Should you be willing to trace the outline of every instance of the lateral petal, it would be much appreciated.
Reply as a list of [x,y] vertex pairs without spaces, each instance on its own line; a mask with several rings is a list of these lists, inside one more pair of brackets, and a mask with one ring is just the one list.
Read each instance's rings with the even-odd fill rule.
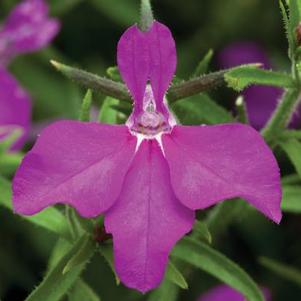
[[111,207],[118,197],[127,171],[135,152],[136,138],[130,135],[126,126],[118,126],[104,125],[97,123],[84,123],[76,121],[60,121],[46,128],[41,134],[32,150],[26,155],[13,180],[13,204],[15,212],[25,215],[32,215],[51,205],[62,203],[74,206],[83,217],[95,217]]
[[192,209],[203,209],[229,198],[242,197],[268,217],[277,223],[281,221],[281,212],[280,208],[281,196],[280,175],[278,166],[272,152],[268,147],[258,132],[249,126],[238,124],[228,124],[213,126],[176,126],[171,134],[163,136],[163,145],[166,158],[169,164],[171,176],[171,182],[177,197],[183,204]]

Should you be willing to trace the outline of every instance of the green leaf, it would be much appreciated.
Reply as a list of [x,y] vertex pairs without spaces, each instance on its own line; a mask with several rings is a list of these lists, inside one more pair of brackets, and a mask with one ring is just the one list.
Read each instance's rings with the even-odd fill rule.
[[166,275],[165,275],[167,279],[177,285],[181,288],[184,289],[188,289],[188,285],[183,275],[171,261],[170,260],[166,271]]
[[101,254],[104,258],[108,264],[114,274],[116,283],[118,285],[120,284],[120,280],[115,271],[113,259],[113,248],[111,244],[108,244],[104,243],[99,245],[99,250]]
[[79,120],[85,122],[91,121],[90,120],[90,113],[92,102],[92,91],[89,89],[88,89],[82,103],[80,115]]
[[95,244],[91,239],[87,239],[80,247],[78,251],[67,263],[63,270],[63,274],[65,274],[67,273],[76,267],[86,262],[91,256],[91,250],[94,250],[95,248]]
[[289,56],[291,60],[293,56],[293,50],[295,46],[295,42],[294,33],[291,32],[290,27],[289,17],[287,13],[286,9],[282,1],[283,0],[280,0],[279,3],[283,19],[286,33],[289,45]]
[[92,256],[94,252],[94,248],[91,247],[89,251],[86,255],[86,260],[82,263],[71,270],[67,273],[63,275],[63,270],[66,265],[70,260],[77,253],[81,246],[87,243],[87,239],[88,240],[92,239],[86,235],[80,238],[60,260],[57,264],[53,269],[49,271],[43,280],[40,284],[26,299],[26,301],[59,301],[64,296],[68,293],[69,289],[73,286],[78,279]]
[[95,293],[91,287],[82,280],[78,280],[73,287],[68,295],[69,301],[101,301],[100,297]]
[[5,126],[0,126],[0,135],[4,134],[5,135],[4,139],[2,138],[1,137],[0,148],[0,154],[6,153],[17,140],[22,136],[23,132],[23,131],[22,127],[17,127],[8,134],[7,135],[7,130],[10,130]]
[[172,282],[167,279],[166,278],[156,290],[152,291],[148,299],[146,300],[151,301],[176,301],[178,298],[179,291],[179,287],[177,286]]
[[204,57],[199,63],[193,75],[193,77],[197,77],[202,75],[206,73],[208,70],[209,64],[210,64],[214,53],[212,49],[210,49]]
[[283,211],[288,212],[297,213],[301,213],[301,186],[297,185],[287,185],[282,187],[282,194],[283,192],[281,207]]
[[139,28],[142,29],[140,30],[145,32],[148,31],[150,29],[153,23],[154,19],[151,5],[150,0],[141,0],[141,8],[140,17]]
[[289,174],[291,175],[287,175],[283,177],[282,176],[281,183],[282,181],[282,185],[291,185],[300,184],[301,180],[299,176],[296,174]]
[[289,3],[290,21],[290,30],[293,35],[295,34],[296,27],[298,26],[300,21],[301,21],[301,1],[299,0],[290,0]]
[[286,279],[295,283],[299,286],[301,287],[301,270],[299,270],[293,267],[287,265],[265,257],[261,257],[260,259],[259,257],[259,262],[265,267],[272,271],[274,273],[281,277],[281,278]]
[[114,67],[109,67],[106,72],[107,72],[107,74],[111,80],[115,81],[122,82],[122,80],[121,75],[117,66],[112,66]]
[[172,256],[203,270],[240,292],[250,301],[264,301],[264,299],[261,291],[256,284],[247,273],[236,264],[222,254],[205,244],[186,237],[181,242],[177,244],[172,253]]
[[[21,216],[26,220],[34,224],[44,228],[61,236],[67,239],[70,239],[69,227],[65,217],[61,212],[54,207],[50,207],[37,214],[33,216]],[[1,190],[0,199],[0,205],[12,211],[12,205],[11,201],[12,197],[11,192],[11,183],[2,177],[0,177],[0,192]]]
[[288,156],[290,160],[294,166],[300,178],[301,176],[301,144],[298,140],[294,139],[290,139],[288,140],[280,143],[280,145],[284,151],[285,151]]
[[116,106],[119,104],[119,100],[115,99],[111,97],[107,97],[105,98],[100,111],[99,114],[98,120],[103,123],[112,124],[116,124],[118,121],[118,112],[110,106]]
[[193,230],[191,236],[189,237],[191,237],[198,240],[203,240],[209,243],[210,245],[212,242],[212,237],[207,226],[207,224],[199,220],[196,220],[193,226]]
[[268,70],[260,69],[255,65],[251,66],[240,66],[231,70],[225,74],[225,79],[229,87],[230,87],[239,92],[245,88],[253,84],[259,85],[276,86],[276,87],[289,88],[294,87],[294,82],[291,76],[287,74],[283,73],[270,71]]
[[181,123],[190,125],[209,124],[213,124],[233,122],[233,118],[229,112],[221,106],[212,100],[208,95],[203,93],[204,94],[195,95],[177,102],[172,105],[172,109],[175,113]]
[[15,172],[17,168],[20,164],[23,158],[23,154],[15,152],[10,152],[6,153],[0,154],[0,170],[2,175],[11,175]]

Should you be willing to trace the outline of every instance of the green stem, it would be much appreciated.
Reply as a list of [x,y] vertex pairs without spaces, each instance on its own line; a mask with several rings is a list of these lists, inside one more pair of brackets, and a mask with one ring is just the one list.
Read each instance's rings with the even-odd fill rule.
[[266,125],[261,132],[266,141],[271,142],[279,132],[284,129],[288,124],[295,110],[296,105],[297,105],[300,98],[300,89],[288,89],[285,93],[276,110]]
[[141,16],[139,24],[139,27],[141,31],[146,32],[150,29],[153,23],[154,19],[152,10],[150,2],[150,0],[142,0],[141,3]]

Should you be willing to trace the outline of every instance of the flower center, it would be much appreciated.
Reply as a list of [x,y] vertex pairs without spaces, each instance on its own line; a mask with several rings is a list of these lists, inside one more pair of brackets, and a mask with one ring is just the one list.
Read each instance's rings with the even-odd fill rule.
[[174,118],[172,114],[168,109],[165,103],[162,104],[162,110],[157,109],[152,90],[151,86],[147,85],[144,97],[143,104],[143,108],[139,110],[135,107],[133,112],[127,122],[128,127],[133,134],[143,134],[144,138],[151,139],[158,135],[163,133],[167,133],[171,132],[172,128],[176,123]]

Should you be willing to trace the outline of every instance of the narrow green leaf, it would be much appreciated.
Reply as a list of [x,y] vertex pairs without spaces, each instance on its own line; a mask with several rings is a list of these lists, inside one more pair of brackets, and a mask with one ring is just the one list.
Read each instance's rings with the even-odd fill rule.
[[274,273],[281,277],[281,278],[286,279],[295,283],[299,286],[301,287],[301,270],[299,270],[293,267],[276,261],[269,258],[264,257],[260,257],[262,258],[259,258],[259,262],[265,267],[272,271]]
[[191,237],[198,240],[203,240],[209,243],[210,245],[212,242],[212,237],[207,226],[207,224],[199,220],[196,220],[193,226],[193,230],[191,235],[189,236]]
[[141,8],[140,17],[139,28],[142,29],[140,30],[145,32],[148,31],[150,29],[153,23],[154,19],[151,5],[150,0],[141,0]]
[[69,301],[101,301],[100,297],[98,296],[97,295],[89,285],[82,280],[78,280],[73,287],[68,295]]
[[256,284],[247,273],[236,264],[222,254],[205,244],[186,237],[181,242],[177,244],[172,253],[173,256],[179,259],[205,271],[243,294],[249,301],[264,301],[264,299],[261,291]]
[[301,213],[301,186],[297,185],[286,185],[282,187],[282,194],[283,192],[281,207],[283,211],[288,212],[297,213]]
[[90,120],[90,113],[92,102],[92,91],[89,89],[88,89],[82,103],[80,115],[79,120],[85,122],[91,121]]
[[294,166],[300,178],[301,176],[301,142],[295,139],[290,139],[286,141],[279,144],[288,156],[290,160]]
[[120,284],[120,280],[115,271],[113,259],[113,248],[111,244],[106,244],[104,243],[99,245],[99,250],[101,254],[104,258],[108,264],[114,274],[116,283],[118,285]]
[[[36,225],[37,225],[66,238],[66,239],[70,239],[69,227],[65,217],[61,212],[54,207],[50,207],[37,214],[33,216],[21,216],[26,220]],[[12,207],[11,198],[12,200],[11,191],[11,183],[2,177],[0,177],[0,192],[1,190],[0,199],[0,205],[3,206],[12,211]]]
[[0,155],[0,171],[2,175],[11,175],[15,172],[17,168],[20,164],[22,160],[24,155],[22,153],[12,152],[7,152],[9,153],[4,153]]
[[64,296],[68,293],[69,289],[73,286],[78,279],[92,256],[94,252],[94,248],[91,248],[89,254],[86,254],[86,261],[74,268],[66,274],[63,274],[63,270],[66,265],[75,254],[76,254],[83,244],[86,244],[87,240],[90,240],[90,237],[85,235],[79,239],[61,259],[53,269],[49,271],[43,280],[40,284],[26,299],[26,301],[59,301]]
[[289,3],[290,21],[290,30],[292,34],[296,34],[295,33],[296,28],[301,20],[301,1],[299,0],[290,0]]
[[[21,137],[23,133],[23,129],[21,127],[17,127],[13,130],[9,130],[10,129],[4,126],[0,126],[0,135],[2,134],[6,134],[5,138],[3,139],[2,137],[0,144],[0,153],[6,153],[16,141],[17,140]],[[9,133],[10,134],[6,135],[7,133],[9,131]]]
[[291,60],[293,56],[293,50],[295,46],[295,42],[294,35],[291,31],[290,28],[289,15],[288,17],[287,11],[282,1],[283,0],[280,0],[279,3],[283,19],[288,42],[289,46],[289,56]]
[[120,101],[111,97],[106,97],[104,100],[104,101],[100,110],[98,120],[103,123],[112,124],[116,124],[118,120],[118,113],[114,108],[113,110],[112,106],[118,106],[119,102]]
[[78,251],[67,263],[63,270],[63,274],[65,274],[67,273],[76,267],[86,262],[91,256],[91,250],[95,250],[95,244],[91,239],[87,239],[80,247]]
[[245,88],[253,84],[260,85],[275,86],[285,88],[290,88],[294,87],[294,82],[291,76],[287,74],[278,72],[268,71],[270,70],[259,69],[257,65],[249,66],[241,66],[234,68],[225,74],[225,79],[229,87],[230,87],[239,92]]
[[190,97],[177,102],[172,105],[172,109],[175,113],[181,123],[189,125],[209,124],[213,124],[233,122],[233,118],[229,112],[221,106],[214,102],[207,94],[203,93],[202,94],[193,96]]
[[205,74],[208,70],[209,64],[210,64],[214,53],[212,49],[210,49],[199,63],[193,75],[193,77],[201,76],[201,75]]
[[165,277],[170,281],[177,285],[181,288],[184,289],[188,289],[188,285],[183,275],[171,261],[170,260],[167,268]]

